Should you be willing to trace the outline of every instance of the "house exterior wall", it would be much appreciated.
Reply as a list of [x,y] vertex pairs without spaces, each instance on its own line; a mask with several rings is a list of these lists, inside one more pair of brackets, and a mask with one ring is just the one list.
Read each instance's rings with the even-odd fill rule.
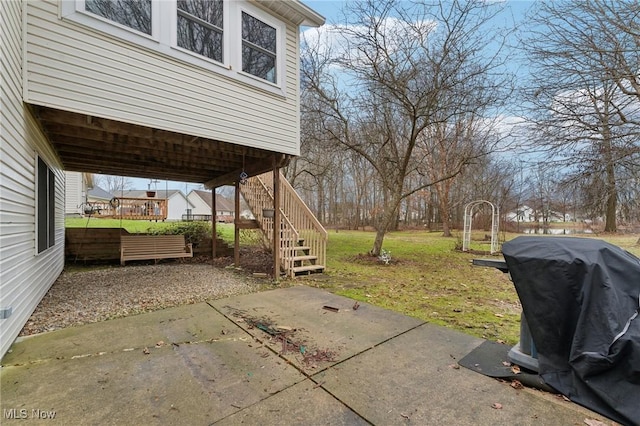
[[[0,56],[2,60],[0,71],[2,93],[0,119],[0,289],[1,296],[0,308],[12,308],[12,313],[8,318],[0,319],[0,357],[4,355],[40,301],[62,271],[64,264],[64,175],[58,160],[48,144],[36,121],[22,101],[22,30],[24,1],[1,1],[0,6]],[[55,184],[54,245],[38,254],[36,247],[37,230],[36,183],[37,156],[43,159],[54,174]]]
[[175,220],[177,221],[182,220],[182,215],[187,213],[187,208],[189,208],[189,204],[186,197],[180,192],[176,192],[170,196],[168,200],[167,220]]
[[211,215],[211,208],[195,191],[191,191],[188,195],[188,200],[193,204],[192,211],[192,215]]
[[73,172],[65,171],[65,216],[73,216],[82,215],[82,208],[81,204],[85,201],[85,192],[83,174],[79,172]]
[[[294,155],[299,155],[298,27],[283,20],[284,72],[278,94],[224,74],[232,71],[221,69],[219,73],[176,59],[167,54],[122,39],[71,20],[62,14],[63,5],[69,0],[26,1],[27,23],[24,100],[29,103],[171,131]],[[243,0],[237,0],[258,9],[257,4]]]

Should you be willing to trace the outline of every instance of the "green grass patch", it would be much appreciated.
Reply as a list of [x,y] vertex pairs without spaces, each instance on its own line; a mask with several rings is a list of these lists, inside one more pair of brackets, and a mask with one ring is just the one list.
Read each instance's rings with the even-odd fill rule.
[[[347,297],[373,304],[480,337],[515,345],[519,337],[519,330],[521,306],[513,284],[506,275],[493,268],[472,266],[471,262],[473,258],[489,256],[461,252],[456,250],[462,240],[457,236],[445,239],[441,234],[423,231],[390,232],[385,238],[383,248],[391,254],[391,262],[387,265],[367,254],[373,244],[375,234],[371,232],[351,231],[341,231],[330,234],[327,252],[327,270],[324,279],[309,278],[309,283]],[[637,244],[638,235],[606,235],[601,238],[639,255],[640,248]],[[485,246],[481,242],[485,234],[479,231],[472,236],[480,248]],[[513,239],[517,234],[501,234],[501,239]],[[494,256],[501,261],[501,256]]]

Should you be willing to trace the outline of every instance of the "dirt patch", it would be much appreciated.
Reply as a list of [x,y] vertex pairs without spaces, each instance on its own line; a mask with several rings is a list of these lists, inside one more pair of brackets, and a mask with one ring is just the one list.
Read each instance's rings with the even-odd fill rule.
[[255,317],[250,315],[244,311],[227,306],[225,307],[232,310],[232,316],[236,318],[238,322],[246,324],[248,329],[256,329],[261,330],[264,334],[265,342],[271,344],[282,356],[289,353],[302,355],[302,363],[309,368],[317,368],[318,364],[324,362],[335,362],[337,355],[335,351],[328,349],[321,349],[306,339],[299,336],[301,330],[287,326],[278,326],[274,321],[267,317]]
[[[273,276],[273,255],[270,251],[260,247],[240,247],[240,268],[249,273],[263,273],[269,276]],[[223,267],[229,267],[234,265],[234,256],[228,256],[226,257],[219,257],[213,260],[214,266]],[[206,262],[211,263],[211,256],[204,256],[199,261],[194,258],[193,262]]]

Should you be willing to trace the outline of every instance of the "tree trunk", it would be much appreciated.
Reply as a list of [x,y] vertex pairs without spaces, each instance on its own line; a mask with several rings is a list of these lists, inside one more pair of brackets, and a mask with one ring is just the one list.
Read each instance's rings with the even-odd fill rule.
[[450,188],[452,179],[447,181],[441,182],[435,185],[436,191],[438,195],[439,206],[440,214],[442,222],[443,234],[444,237],[451,237],[451,228],[450,224],[451,210],[449,199]]
[[372,256],[379,256],[381,252],[384,238],[386,231],[381,228],[377,230],[376,235],[374,242],[373,248],[371,249],[370,254]]
[[617,191],[615,181],[614,166],[610,163],[607,167],[607,179],[608,183],[607,188],[606,216],[605,227],[604,232],[616,232],[617,230],[616,216],[617,212]]
[[[393,227],[397,217],[397,211],[401,201],[400,195],[394,195],[391,203],[387,205],[385,202],[386,207],[379,221],[377,221],[376,228],[376,236],[373,247],[370,252],[370,255],[375,256],[379,256],[381,253],[384,237],[387,231]],[[394,192],[396,194],[401,194],[402,188]]]
[[605,232],[616,232],[617,230],[616,222],[617,208],[617,189],[614,162],[613,147],[611,139],[611,133],[608,126],[604,126],[603,132],[604,134],[604,154],[606,162],[606,188],[607,196],[605,217],[606,215]]

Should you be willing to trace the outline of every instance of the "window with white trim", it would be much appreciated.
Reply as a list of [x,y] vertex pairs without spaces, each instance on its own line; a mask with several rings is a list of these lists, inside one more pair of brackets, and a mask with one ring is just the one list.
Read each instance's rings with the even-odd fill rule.
[[277,29],[243,11],[242,14],[242,70],[257,77],[261,78],[273,83],[277,82]]
[[221,63],[224,61],[223,54],[223,44],[224,22],[223,12],[224,6],[222,0],[177,0],[177,45],[188,50]]
[[62,0],[62,17],[180,60],[263,88],[284,96],[285,38],[286,24],[248,1],[240,0]]
[[152,0],[84,0],[84,6],[86,11],[146,34],[152,35]]
[[55,174],[43,160],[38,155],[37,159],[36,182],[36,234],[37,238],[36,245],[38,254],[55,245]]

